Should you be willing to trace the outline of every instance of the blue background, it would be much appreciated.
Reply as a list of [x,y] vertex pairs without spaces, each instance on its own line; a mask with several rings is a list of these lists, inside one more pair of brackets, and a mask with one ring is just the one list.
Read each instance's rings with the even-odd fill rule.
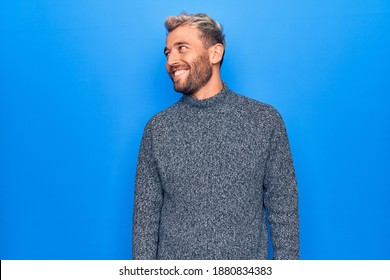
[[175,102],[181,96],[173,91],[171,82],[165,72],[165,30],[163,24],[166,17],[183,11],[208,13],[223,24],[226,33],[227,47],[222,73],[224,81],[235,91],[273,105],[282,113],[288,130],[299,183],[301,228],[301,259],[390,259],[390,192],[389,188],[390,126],[390,1],[369,0],[293,1],[177,1],[94,1],[90,0],[48,1],[9,1],[0,2],[0,259],[131,259],[131,224],[136,161],[143,127],[151,116]]

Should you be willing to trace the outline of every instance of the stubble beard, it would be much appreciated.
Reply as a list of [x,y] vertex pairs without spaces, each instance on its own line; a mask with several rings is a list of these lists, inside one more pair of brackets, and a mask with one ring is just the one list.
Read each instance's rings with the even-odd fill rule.
[[185,95],[192,95],[196,93],[205,85],[209,82],[212,76],[212,68],[210,64],[209,65],[209,60],[207,55],[202,55],[193,62],[190,68],[188,76],[184,79],[186,80],[174,82],[174,87],[175,91],[179,92]]

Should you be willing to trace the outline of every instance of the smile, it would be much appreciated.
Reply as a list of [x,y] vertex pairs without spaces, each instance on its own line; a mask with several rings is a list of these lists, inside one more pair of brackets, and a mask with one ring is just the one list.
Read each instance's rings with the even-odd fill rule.
[[176,77],[178,77],[186,73],[187,72],[189,71],[186,69],[181,69],[183,70],[178,70],[173,72],[173,76]]

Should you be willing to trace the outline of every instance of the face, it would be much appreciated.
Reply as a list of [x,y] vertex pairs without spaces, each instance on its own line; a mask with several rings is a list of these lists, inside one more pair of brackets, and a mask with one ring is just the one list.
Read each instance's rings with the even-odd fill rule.
[[196,28],[186,25],[184,26],[179,26],[168,34],[166,41],[166,46],[164,52],[167,58],[166,67],[168,73],[173,82],[175,91],[188,95],[193,95],[209,82],[212,76],[212,64],[210,63],[208,51],[205,48],[202,41],[198,37],[198,31]]

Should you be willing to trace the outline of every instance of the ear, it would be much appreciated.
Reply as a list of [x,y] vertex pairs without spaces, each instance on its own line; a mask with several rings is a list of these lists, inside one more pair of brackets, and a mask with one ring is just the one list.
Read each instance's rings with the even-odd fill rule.
[[209,49],[209,53],[210,61],[212,64],[219,64],[222,59],[224,51],[224,48],[222,44],[219,43],[215,45],[210,47]]

